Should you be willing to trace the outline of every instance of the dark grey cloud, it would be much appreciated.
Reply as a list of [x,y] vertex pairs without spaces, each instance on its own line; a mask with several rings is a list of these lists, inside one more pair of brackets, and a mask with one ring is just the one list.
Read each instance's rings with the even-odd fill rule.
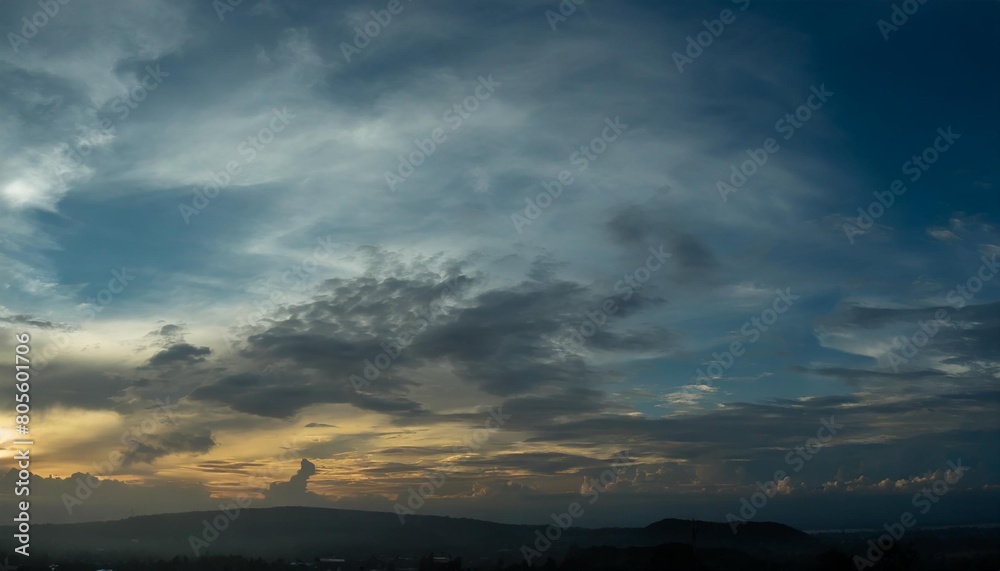
[[[994,302],[956,308],[951,306],[935,306],[918,308],[879,308],[850,305],[838,309],[816,321],[819,328],[840,333],[863,331],[870,335],[884,334],[883,339],[893,341],[892,352],[907,359],[897,361],[895,370],[868,371],[863,369],[839,370],[821,368],[815,372],[856,381],[863,378],[901,378],[896,372],[905,371],[910,379],[935,376],[946,382],[981,382],[1000,370],[1000,303]],[[931,367],[941,367],[937,364],[962,366],[967,372],[946,372]],[[911,346],[904,351],[902,339],[908,339]],[[922,345],[913,353],[914,342]],[[937,315],[945,315],[943,322],[937,319]]]
[[207,356],[212,353],[211,348],[203,346],[198,347],[185,343],[179,343],[170,346],[166,349],[159,352],[149,359],[147,365],[149,367],[160,367],[169,365],[184,364],[192,364],[205,361]]
[[675,255],[671,261],[677,265],[678,273],[677,279],[684,281],[690,281],[702,279],[708,279],[720,264],[708,246],[703,241],[693,234],[687,233],[678,233],[672,237],[669,251]]
[[916,324],[920,321],[935,320],[935,314],[940,311],[946,312],[948,318],[975,323],[984,322],[988,326],[994,326],[1000,319],[1000,302],[987,303],[967,305],[959,309],[949,305],[942,305],[914,308],[896,308],[872,307],[853,304],[843,306],[816,322],[821,325],[866,328],[864,329],[881,328],[891,324],[904,323]]
[[193,433],[180,430],[173,430],[165,433],[139,435],[130,440],[130,445],[125,449],[123,465],[127,467],[137,463],[151,464],[161,457],[173,454],[187,453],[194,454],[203,454],[215,447],[216,443],[209,433]]
[[669,275],[675,284],[685,284],[696,282],[708,283],[717,280],[721,264],[709,245],[700,237],[683,229],[687,224],[675,214],[671,214],[668,207],[662,205],[656,197],[642,206],[630,205],[615,212],[605,224],[605,229],[613,241],[623,247],[626,252],[642,251],[650,246],[664,246],[665,251],[671,253],[670,267],[664,275]]
[[32,398],[40,403],[45,403],[45,407],[58,405],[96,410],[106,409],[115,406],[115,399],[142,379],[137,379],[126,371],[109,371],[106,365],[82,359],[77,355],[59,355],[38,375],[43,375],[46,382],[32,384]]
[[[590,289],[575,283],[555,280],[547,282],[529,281],[511,287],[483,292],[452,312],[449,320],[419,336],[413,344],[413,353],[425,359],[447,358],[461,370],[463,379],[477,385],[490,394],[511,395],[527,392],[542,385],[565,388],[589,385],[602,378],[602,373],[576,355],[568,354],[553,342],[567,336],[569,330],[587,319],[586,311],[601,307],[603,299]],[[670,338],[651,331],[643,335],[632,332],[621,333],[610,324],[585,341],[587,345],[596,349],[615,349],[625,347],[670,346]],[[636,301],[646,299],[636,295]]]
[[[310,302],[278,308],[263,328],[248,335],[242,357],[265,366],[274,363],[281,372],[231,374],[193,390],[190,398],[225,403],[240,411],[264,416],[285,417],[316,403],[343,403],[400,417],[398,422],[430,422],[440,416],[428,415],[421,405],[403,396],[416,369],[443,362],[451,363],[464,381],[495,395],[515,395],[543,387],[562,392],[567,401],[587,394],[586,399],[597,399],[585,389],[606,375],[563,346],[569,332],[586,318],[586,310],[600,307],[604,299],[591,288],[555,278],[555,267],[534,275],[547,278],[491,288],[476,285],[484,279],[461,274],[446,276],[421,268],[401,267],[386,253],[368,250],[369,275],[353,279],[330,279],[320,284]],[[584,342],[589,349],[612,351],[664,350],[677,342],[674,334],[661,328],[619,330],[610,323]],[[353,389],[351,375],[361,376],[376,356],[386,351],[397,354],[389,368],[359,394]],[[622,317],[660,302],[638,293],[618,317]],[[537,258],[530,267],[540,268]]]
[[181,325],[173,324],[168,323],[148,333],[146,337],[154,339],[159,344],[166,346],[183,343],[185,327]]
[[197,466],[200,471],[224,474],[237,474],[249,476],[266,468],[268,464],[261,462],[244,462],[220,460],[208,460],[197,463]]
[[24,325],[41,329],[53,329],[59,327],[51,321],[40,319],[34,316],[21,314],[0,316],[0,322],[2,322],[14,325]]
[[311,375],[295,375],[285,372],[278,374],[237,373],[197,388],[187,396],[194,401],[210,401],[230,406],[233,410],[265,417],[288,418],[303,408],[319,403],[352,403],[362,409],[404,416],[418,414],[422,411],[420,404],[401,397],[368,395],[356,393],[346,376],[331,378],[322,373]]
[[[1000,392],[993,390],[917,396],[912,398],[882,402],[867,402],[856,396],[834,396],[798,401],[729,404],[724,409],[701,414],[658,419],[621,415],[608,415],[551,423],[539,415],[516,417],[529,425],[533,435],[527,442],[571,445],[612,446],[628,443],[628,449],[638,456],[663,456],[696,464],[728,465],[735,471],[737,459],[743,470],[762,475],[786,466],[785,454],[815,436],[824,418],[845,426],[811,465],[825,468],[812,470],[812,478],[824,472],[832,478],[842,466],[866,470],[865,475],[877,479],[902,477],[936,469],[941,455],[962,454],[984,464],[987,469],[978,476],[987,481],[1000,475],[1000,461],[986,452],[986,443],[996,440],[1000,425],[992,413],[1000,403]],[[893,448],[907,452],[895,463],[881,457],[885,450]],[[937,429],[915,430],[915,426],[937,426]],[[936,451],[933,458],[925,457],[930,450]],[[504,404],[513,413],[517,406]]]
[[613,215],[607,223],[606,228],[613,240],[625,246],[640,246],[646,242],[647,237],[651,230],[651,222],[646,212],[637,206],[630,206]]
[[563,473],[581,474],[596,469],[603,470],[610,466],[614,460],[602,457],[598,458],[579,455],[550,452],[500,453],[490,457],[477,457],[463,458],[457,461],[458,465],[479,470],[500,465],[506,470],[521,474],[548,477],[554,474]]

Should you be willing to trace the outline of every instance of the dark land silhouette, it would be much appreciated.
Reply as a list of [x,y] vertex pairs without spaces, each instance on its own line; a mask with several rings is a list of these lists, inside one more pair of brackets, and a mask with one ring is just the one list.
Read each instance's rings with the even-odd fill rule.
[[[20,571],[132,570],[202,569],[207,571],[298,569],[302,571],[440,569],[574,569],[578,570],[713,569],[809,569],[824,570],[857,569],[855,555],[865,556],[867,539],[878,539],[878,531],[811,534],[774,522],[748,522],[734,535],[727,523],[664,519],[640,528],[561,529],[555,541],[543,541],[546,525],[512,525],[470,519],[423,515],[408,516],[404,526],[393,513],[298,507],[246,509],[215,534],[205,528],[223,512],[215,511],[142,516],[113,521],[33,526],[31,560],[16,556]],[[944,530],[912,530],[865,569],[1000,569],[999,528],[964,528]],[[0,537],[0,558],[13,555],[13,529],[7,526]],[[535,551],[529,566],[524,559],[524,547]],[[192,537],[202,541],[197,555],[192,547]]]

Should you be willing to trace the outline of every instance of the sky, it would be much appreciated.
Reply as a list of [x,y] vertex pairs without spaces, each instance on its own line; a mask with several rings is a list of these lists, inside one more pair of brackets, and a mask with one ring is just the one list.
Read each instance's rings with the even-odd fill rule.
[[[706,2],[329,2],[109,0],[100,7],[69,1],[48,15],[35,3],[0,4],[0,355],[12,362],[20,334],[30,335],[34,520],[65,523],[215,507],[243,494],[255,506],[308,505],[537,523],[582,497],[593,498],[578,526],[644,525],[665,517],[781,522],[807,529],[878,527],[910,509],[923,526],[996,522],[1000,498],[1000,304],[998,198],[1000,7],[996,2],[804,2],[749,0]],[[6,459],[18,451],[13,420],[0,429]],[[0,505],[14,504],[12,471],[0,489]],[[14,390],[6,390],[0,403],[14,417]]]

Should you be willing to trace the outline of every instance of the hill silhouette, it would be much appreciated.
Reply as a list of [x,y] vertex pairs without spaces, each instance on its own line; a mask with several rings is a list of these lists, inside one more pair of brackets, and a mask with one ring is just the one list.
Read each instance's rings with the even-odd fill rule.
[[[426,515],[409,515],[404,526],[394,513],[303,507],[243,509],[234,520],[229,520],[216,535],[205,522],[222,521],[222,511],[177,513],[133,517],[116,521],[38,525],[32,527],[32,551],[55,557],[97,552],[113,558],[193,556],[192,536],[204,542],[198,555],[222,555],[311,560],[318,557],[337,556],[359,558],[373,554],[408,555],[441,552],[477,559],[504,554],[512,562],[521,558],[521,545],[535,548],[536,531],[545,532],[546,524],[532,525],[503,524],[479,520]],[[826,544],[783,524],[749,522],[734,536],[727,524],[665,519],[642,528],[570,528],[561,532],[544,555],[562,557],[571,549],[653,547],[667,543],[690,544],[693,529],[698,548],[730,549],[750,553],[779,549],[789,553],[818,555]],[[11,529],[3,532],[0,544],[7,551],[14,547]]]

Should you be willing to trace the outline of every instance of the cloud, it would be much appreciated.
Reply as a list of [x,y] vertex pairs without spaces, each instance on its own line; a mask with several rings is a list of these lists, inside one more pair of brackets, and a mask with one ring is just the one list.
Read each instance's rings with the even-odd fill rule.
[[151,434],[139,436],[133,440],[130,447],[125,449],[123,466],[128,467],[135,463],[145,463],[150,464],[164,456],[181,453],[204,454],[216,446],[216,442],[212,438],[210,434],[194,434],[176,430],[160,434]]
[[288,482],[274,482],[269,486],[260,505],[271,506],[283,506],[287,505],[322,506],[329,507],[329,502],[322,497],[306,489],[309,479],[317,473],[316,465],[303,457],[299,470],[292,476]]
[[[196,511],[214,509],[209,490],[198,484],[186,484],[154,478],[146,481],[144,485],[134,485],[118,479],[78,472],[63,478],[33,474],[31,478],[32,516],[36,521],[67,523],[121,519],[134,515]],[[17,477],[17,469],[11,469],[0,478],[3,483],[12,487]],[[12,510],[16,507],[13,495],[0,499],[0,507]]]
[[206,357],[212,353],[210,347],[198,347],[185,343],[179,343],[170,346],[156,354],[148,360],[148,367],[160,367],[169,365],[184,364],[192,364],[205,361]]
[[49,321],[40,319],[29,315],[19,315],[4,315],[0,316],[0,321],[14,325],[24,325],[41,329],[52,329],[57,327],[57,325]]

